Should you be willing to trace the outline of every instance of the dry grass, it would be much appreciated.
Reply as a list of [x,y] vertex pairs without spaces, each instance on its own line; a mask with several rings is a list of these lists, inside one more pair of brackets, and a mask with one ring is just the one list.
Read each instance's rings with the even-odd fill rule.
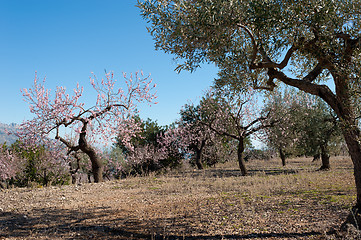
[[320,163],[311,163],[311,159],[291,159],[286,167],[281,167],[279,160],[249,162],[250,176],[242,177],[235,163],[228,163],[201,171],[189,169],[185,169],[160,176],[137,177],[128,179],[97,184],[84,184],[80,186],[72,186],[26,189],[14,189],[0,191],[0,239],[265,239],[325,239],[332,238],[326,232],[338,228],[347,215],[350,208],[355,201],[355,190],[351,162],[349,158],[338,157],[331,159],[333,168],[330,172],[316,171]]

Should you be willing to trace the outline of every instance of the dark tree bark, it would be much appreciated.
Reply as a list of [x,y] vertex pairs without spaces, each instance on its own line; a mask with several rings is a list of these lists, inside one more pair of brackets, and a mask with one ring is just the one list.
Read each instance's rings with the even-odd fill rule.
[[196,150],[196,157],[195,161],[196,165],[199,170],[203,169],[203,165],[201,159],[202,155],[202,151],[198,150]]
[[86,140],[87,126],[88,121],[83,119],[82,120],[83,125],[81,131],[81,132],[79,136],[78,145],[74,146],[68,141],[59,136],[57,131],[57,134],[55,138],[56,139],[58,139],[66,145],[69,149],[69,153],[74,152],[80,150],[86,154],[89,158],[91,162],[92,166],[92,171],[95,183],[102,182],[103,180],[103,164],[96,151]]
[[282,149],[283,148],[279,148],[279,151],[280,157],[282,161],[282,166],[286,166],[286,156]]
[[312,162],[314,162],[320,159],[320,154],[318,153],[314,155],[313,158]]
[[71,173],[71,176],[72,184],[76,184],[76,175],[73,173]]
[[44,182],[42,183],[46,186],[48,186],[50,181],[49,182],[49,178],[47,174],[47,170],[45,169],[44,168],[43,179]]
[[72,179],[72,184],[75,184],[76,182],[76,174],[80,168],[80,158],[77,153],[74,153],[73,156],[75,157],[77,166],[76,166],[75,170],[73,167],[71,163],[69,163],[71,177]]
[[103,170],[103,164],[97,153],[95,149],[89,145],[86,139],[86,133],[87,123],[84,123],[82,128],[82,132],[80,134],[78,143],[79,145],[80,150],[84,152],[89,158],[92,164],[92,171],[95,183],[98,183],[103,181],[103,174],[102,176]]
[[88,181],[88,183],[91,183],[91,173],[89,171],[87,175]]
[[196,165],[199,170],[203,169],[202,156],[203,150],[206,143],[206,140],[202,140],[201,143],[200,147],[196,146],[198,145],[194,143],[189,146],[194,150],[196,154],[195,161]]
[[320,168],[320,170],[329,170],[330,168],[330,156],[328,151],[327,150],[327,146],[323,145],[320,146],[321,151],[321,155],[322,165]]
[[237,152],[238,161],[242,176],[247,176],[248,174],[248,173],[243,156],[244,148],[244,140],[243,138],[239,138],[238,140],[239,142]]
[[345,140],[347,144],[349,152],[350,155],[354,165],[354,174],[356,186],[357,194],[357,200],[356,207],[360,212],[361,208],[361,148],[358,139],[360,139],[360,135],[359,131],[348,129],[346,129],[344,134]]

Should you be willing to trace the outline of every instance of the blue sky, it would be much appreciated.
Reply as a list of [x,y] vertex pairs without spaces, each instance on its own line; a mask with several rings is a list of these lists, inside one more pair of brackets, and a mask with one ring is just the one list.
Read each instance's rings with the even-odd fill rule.
[[[31,87],[36,71],[40,78],[46,77],[46,86],[52,90],[57,86],[64,86],[71,92],[78,81],[81,85],[89,86],[89,78],[93,71],[99,78],[104,76],[104,70],[113,71],[121,80],[121,72],[131,73],[141,69],[146,74],[150,73],[153,79],[157,84],[158,104],[150,108],[145,106],[140,107],[141,117],[157,120],[160,125],[169,124],[178,118],[179,109],[189,100],[196,101],[202,96],[204,90],[210,86],[216,76],[217,70],[212,66],[205,66],[193,73],[183,72],[177,74],[174,70],[177,65],[173,60],[173,56],[154,49],[154,43],[146,28],[146,21],[140,16],[140,12],[136,6],[136,0],[64,0],[60,1],[40,0],[0,0],[0,79],[1,83],[0,94],[0,123],[19,123],[32,117],[29,112],[28,105],[23,100],[20,89]],[[85,101],[91,103],[95,101],[96,95],[88,91],[85,95]]]

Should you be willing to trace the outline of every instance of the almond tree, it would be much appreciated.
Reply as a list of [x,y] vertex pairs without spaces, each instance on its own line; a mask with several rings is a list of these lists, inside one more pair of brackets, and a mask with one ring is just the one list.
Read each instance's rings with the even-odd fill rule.
[[184,145],[185,143],[185,147],[181,148],[184,152],[191,151],[194,156],[195,163],[198,169],[203,169],[203,164],[202,159],[206,149],[207,145],[209,145],[214,134],[211,133],[205,125],[200,122],[204,121],[204,116],[200,110],[200,106],[195,106],[192,104],[187,104],[180,110],[180,119],[178,123],[182,130],[181,138]]
[[10,146],[2,145],[0,152],[0,180],[6,182],[8,186],[9,184],[21,187],[28,186],[32,183],[40,184],[47,187],[50,184],[64,184],[67,180],[69,174],[67,166],[67,160],[63,159],[64,153],[60,147],[51,149],[47,149],[42,145],[34,146],[33,144],[30,148],[18,141],[17,141]]
[[3,144],[0,148],[0,181],[8,182],[11,179],[17,176],[17,174],[23,170],[25,164],[23,159],[21,158],[16,154],[11,151],[6,145],[7,144]]
[[[33,88],[25,89],[22,90],[25,101],[29,103],[31,112],[36,116],[32,119],[23,123],[18,134],[25,143],[29,145],[35,142],[42,142],[45,144],[52,137],[64,144],[68,150],[68,154],[79,151],[85,153],[90,159],[95,182],[101,182],[103,177],[102,175],[103,165],[101,159],[97,150],[94,146],[95,143],[102,143],[107,144],[114,140],[118,133],[122,133],[124,144],[128,144],[132,136],[139,130],[139,126],[134,121],[132,117],[137,111],[135,106],[139,102],[143,102],[152,103],[156,97],[151,91],[155,86],[149,77],[144,77],[142,72],[137,74],[128,76],[123,74],[124,80],[123,84],[124,88],[121,87],[112,73],[106,73],[105,77],[99,81],[94,74],[90,79],[91,85],[97,94],[96,100],[94,106],[86,107],[84,102],[80,100],[83,94],[83,88],[78,85],[73,91],[72,95],[66,93],[65,87],[57,87],[54,97],[50,95],[50,90],[45,88],[45,78],[41,83],[36,75],[35,78]],[[75,137],[76,141],[72,141]]]
[[237,152],[237,157],[240,169],[243,176],[246,176],[248,173],[243,155],[245,148],[245,142],[247,138],[259,132],[264,129],[273,125],[273,122],[268,121],[270,111],[266,112],[263,112],[258,109],[257,97],[255,91],[247,95],[242,94],[234,95],[229,94],[225,88],[224,91],[218,90],[216,94],[208,93],[202,100],[201,104],[202,108],[201,111],[207,114],[207,120],[201,122],[208,127],[218,135],[229,137],[238,141]]
[[[116,144],[116,147],[124,153],[126,159],[126,163],[127,167],[131,169],[132,173],[137,174],[149,174],[149,172],[159,170],[164,167],[167,167],[166,161],[167,155],[160,146],[159,140],[163,134],[162,134],[166,129],[160,126],[159,126],[157,122],[150,119],[144,120],[146,121],[141,120],[139,116],[134,116],[135,121],[139,123],[140,129],[137,135],[134,135],[131,140],[131,149],[125,146],[123,142],[119,140]],[[122,139],[121,133],[117,139]]]
[[59,184],[60,185],[64,184],[68,181],[69,173],[69,164],[68,164],[71,159],[67,156],[64,148],[61,143],[56,143],[51,146],[37,145],[34,149],[34,146],[27,146],[17,142],[11,146],[13,152],[19,155],[26,161],[25,169],[23,174],[21,174],[21,186],[28,186],[31,182],[35,182],[44,186],[55,185]]
[[[211,165],[216,163],[221,156],[220,155],[222,149],[218,146],[221,140],[209,128],[203,124],[201,122],[204,116],[199,115],[199,106],[195,106],[191,103],[185,105],[180,112],[181,118],[169,127],[159,138],[160,149],[174,165],[178,165],[180,160],[180,159],[189,160],[193,160],[198,169],[203,169],[205,164]],[[208,160],[205,163],[204,160]]]
[[[356,100],[360,97],[361,41],[361,2],[357,0],[334,1],[330,0],[295,1],[232,0],[228,1],[218,0],[146,0],[138,2],[142,16],[150,22],[149,30],[155,41],[156,48],[175,55],[185,61],[180,63],[178,69],[194,70],[205,62],[215,63],[220,69],[217,85],[228,85],[235,89],[245,89],[249,86],[261,89],[273,90],[281,83],[297,88],[302,91],[322,98],[332,109],[341,121],[341,127],[354,167],[354,173],[357,192],[356,213],[361,209],[361,133],[358,123]],[[331,81],[335,87],[334,91],[324,83],[324,79]]]
[[282,92],[278,91],[274,91],[271,95],[268,96],[268,99],[264,108],[268,110],[272,110],[272,115],[269,117],[273,120],[277,120],[273,127],[265,129],[264,133],[265,133],[264,141],[269,147],[278,151],[283,165],[284,167],[286,164],[286,159],[287,155],[293,154],[295,150],[296,143],[298,139],[296,132],[297,127],[295,127],[296,123],[303,121],[305,116],[298,113],[297,110],[300,107],[305,108],[309,108],[308,104],[305,102],[306,106],[297,103],[299,98],[295,93],[295,92],[289,89],[286,89]]
[[[184,159],[192,157],[195,161],[195,163],[198,169],[203,169],[202,156],[204,152],[205,147],[208,140],[208,136],[202,130],[199,126],[194,123],[180,120],[179,121],[162,134],[159,139],[160,149],[166,157],[168,154],[175,155],[180,155]],[[187,105],[189,108],[192,105]]]
[[167,159],[169,167],[176,167],[180,165],[185,158],[184,154],[187,147],[187,141],[183,141],[187,139],[187,135],[183,128],[175,123],[172,123],[170,126],[166,127],[165,131],[160,133],[157,138],[157,142],[159,147],[159,151],[163,158]]

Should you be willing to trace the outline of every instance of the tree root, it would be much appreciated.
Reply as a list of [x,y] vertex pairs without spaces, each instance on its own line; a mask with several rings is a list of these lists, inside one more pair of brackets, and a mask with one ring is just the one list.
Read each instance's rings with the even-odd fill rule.
[[329,171],[331,168],[330,167],[322,166],[317,170],[320,171]]
[[341,232],[348,231],[351,226],[355,228],[356,230],[360,231],[361,225],[361,218],[360,209],[356,207],[353,207],[350,211],[350,212],[345,221],[341,226],[340,229]]

